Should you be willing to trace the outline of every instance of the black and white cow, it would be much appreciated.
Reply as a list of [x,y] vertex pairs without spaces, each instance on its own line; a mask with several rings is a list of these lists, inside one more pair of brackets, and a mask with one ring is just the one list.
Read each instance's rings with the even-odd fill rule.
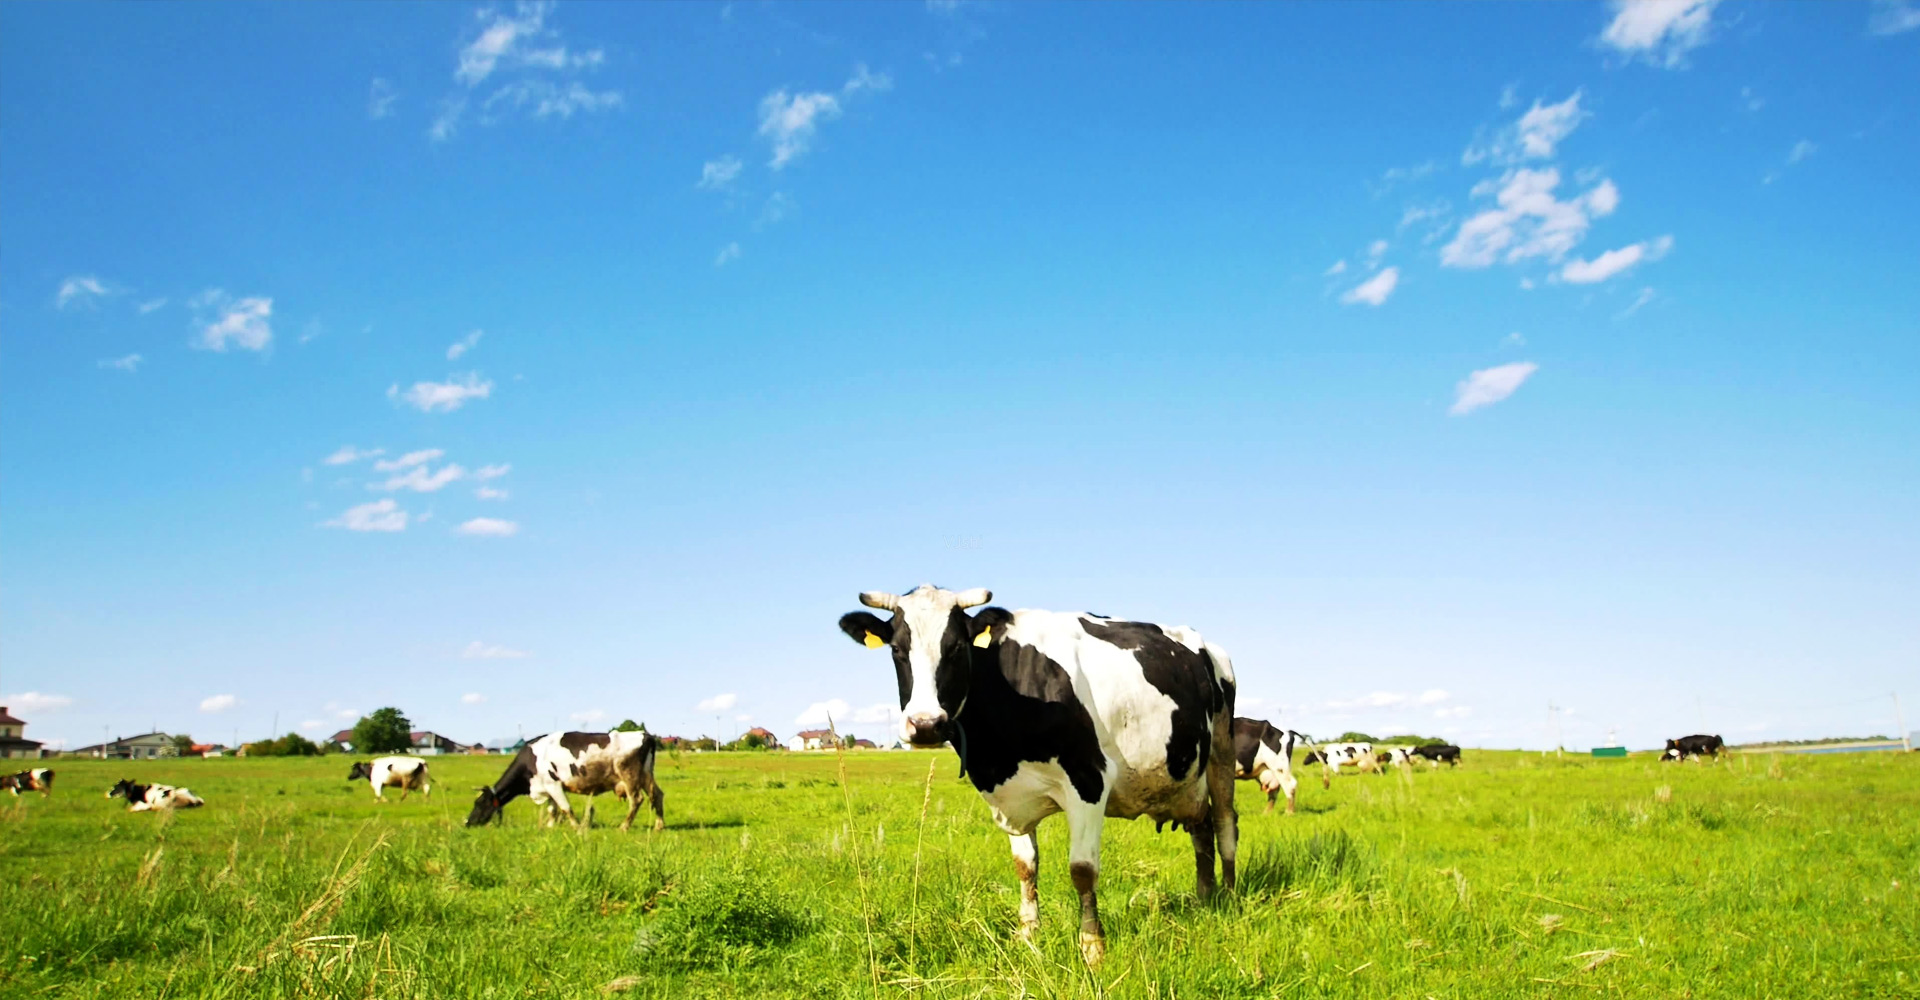
[[1408,765],[1412,757],[1412,751],[1406,747],[1390,747],[1376,751],[1375,757],[1383,774],[1387,766],[1404,767]]
[[563,816],[580,826],[571,809],[568,793],[589,795],[585,824],[591,827],[594,797],[609,791],[628,802],[628,812],[619,829],[628,831],[643,802],[649,802],[655,817],[653,831],[664,829],[664,794],[654,778],[654,766],[659,740],[641,730],[605,733],[571,732],[546,734],[525,744],[495,785],[481,788],[465,825],[480,826],[499,816],[503,805],[521,795],[528,795],[541,811],[541,825],[552,825]]
[[1461,748],[1455,745],[1441,744],[1429,744],[1413,748],[1411,754],[1426,760],[1435,769],[1443,761],[1452,766],[1457,766],[1461,756]]
[[1319,748],[1319,761],[1323,766],[1323,788],[1331,788],[1330,777],[1345,768],[1350,767],[1358,771],[1370,771],[1379,772],[1382,768],[1376,757],[1371,743],[1348,742],[1325,744]]
[[917,747],[950,743],[1000,828],[1008,834],[1022,892],[1019,935],[1029,939],[1038,925],[1036,825],[1050,814],[1064,813],[1069,827],[1069,872],[1081,902],[1080,946],[1085,962],[1098,963],[1106,950],[1096,897],[1103,818],[1149,817],[1188,828],[1194,848],[1199,896],[1212,894],[1216,842],[1226,889],[1233,888],[1238,825],[1233,807],[1233,668],[1225,653],[1188,628],[1115,620],[1092,614],[989,608],[966,614],[992,597],[984,588],[957,593],[926,584],[903,596],[871,591],[860,595],[861,604],[894,614],[888,621],[863,611],[842,616],[838,626],[857,643],[891,650],[904,716],[900,736]]
[[136,783],[128,779],[122,779],[107,793],[106,798],[123,797],[129,802],[129,811],[169,810],[179,808],[191,808],[203,806],[205,802],[186,788],[155,784],[151,785]]
[[368,762],[355,762],[350,769],[348,781],[368,780],[376,800],[384,802],[384,788],[395,787],[401,788],[401,801],[404,802],[412,790],[422,790],[424,797],[430,798],[431,784],[426,761],[420,758],[400,756],[383,756]]
[[1717,757],[1724,747],[1724,743],[1720,735],[1705,735],[1697,734],[1674,739],[1668,739],[1662,756],[1663,760],[1676,761],[1688,758],[1695,758],[1703,755]]
[[45,797],[49,796],[55,774],[51,768],[35,768],[8,775],[0,776],[0,786],[10,791],[17,796],[23,790],[38,791]]
[[1237,779],[1258,781],[1268,798],[1267,813],[1273,812],[1277,795],[1284,790],[1287,802],[1286,813],[1295,813],[1297,781],[1292,772],[1291,755],[1297,746],[1310,745],[1310,741],[1304,735],[1294,731],[1280,729],[1263,720],[1236,717],[1233,721],[1233,737]]

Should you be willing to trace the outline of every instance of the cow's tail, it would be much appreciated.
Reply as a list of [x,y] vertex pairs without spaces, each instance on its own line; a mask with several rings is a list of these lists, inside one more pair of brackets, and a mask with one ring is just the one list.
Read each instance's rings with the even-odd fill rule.
[[659,738],[648,732],[643,739],[639,755],[638,767],[644,792],[648,795],[649,804],[655,816],[654,831],[664,830],[664,794],[655,775],[655,764],[660,744]]
[[1221,864],[1222,881],[1226,890],[1231,891],[1235,888],[1235,867],[1237,852],[1237,816],[1233,803],[1236,766],[1232,730],[1236,696],[1236,680],[1231,660],[1222,648],[1207,642],[1202,646],[1212,667],[1214,687],[1218,704],[1212,727],[1212,747],[1207,759],[1207,781],[1212,824]]

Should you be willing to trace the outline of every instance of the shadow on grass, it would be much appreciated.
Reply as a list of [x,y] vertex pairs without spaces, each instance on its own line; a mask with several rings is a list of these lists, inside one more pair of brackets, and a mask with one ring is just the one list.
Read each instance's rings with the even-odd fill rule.
[[666,830],[670,831],[683,830],[699,830],[737,828],[745,826],[744,820],[737,817],[724,818],[708,820],[689,820],[666,823]]

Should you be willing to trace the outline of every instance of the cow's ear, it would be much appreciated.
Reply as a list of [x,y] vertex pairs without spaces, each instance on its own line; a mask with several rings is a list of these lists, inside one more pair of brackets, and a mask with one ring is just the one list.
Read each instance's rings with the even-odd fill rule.
[[1004,635],[1004,626],[1012,621],[1013,614],[1001,607],[987,607],[971,616],[969,620],[970,637],[975,646],[984,648],[990,646],[995,637],[994,628],[1001,627]]
[[856,642],[871,648],[877,648],[889,644],[893,637],[893,625],[868,612],[851,612],[839,618],[839,628]]

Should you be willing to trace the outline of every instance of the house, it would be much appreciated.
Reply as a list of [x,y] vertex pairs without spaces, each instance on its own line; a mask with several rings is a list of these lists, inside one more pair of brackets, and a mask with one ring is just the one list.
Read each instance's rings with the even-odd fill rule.
[[339,752],[348,753],[353,752],[352,743],[353,729],[343,729],[322,742],[323,746],[331,747]]
[[873,741],[862,738],[852,740],[852,747],[859,749],[878,749],[878,747]]
[[430,731],[414,731],[409,734],[412,746],[410,753],[423,756],[462,753],[466,752],[467,746]]
[[106,759],[138,760],[177,756],[178,752],[171,735],[161,732],[152,732],[130,737],[117,738],[110,742],[82,747],[64,752],[63,756],[92,757]]
[[11,715],[6,706],[0,706],[0,758],[37,758],[42,756],[43,743],[24,738],[25,721]]
[[758,736],[765,745],[772,747],[780,747],[780,742],[773,732],[763,727],[754,727],[746,731],[742,736]]
[[822,729],[802,730],[787,742],[787,747],[792,751],[834,749],[839,745],[840,739],[832,730]]
[[229,749],[225,746],[217,743],[195,743],[190,745],[189,750],[190,755],[204,757],[223,757]]

